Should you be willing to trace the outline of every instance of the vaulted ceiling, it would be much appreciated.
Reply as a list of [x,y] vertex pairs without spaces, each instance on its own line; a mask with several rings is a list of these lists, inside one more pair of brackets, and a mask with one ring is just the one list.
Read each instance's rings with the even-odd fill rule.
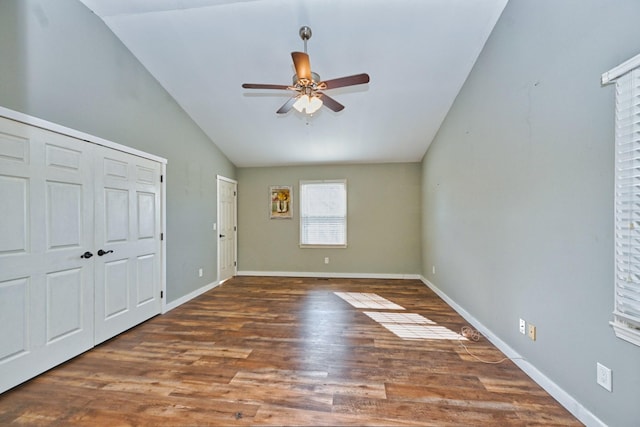
[[[239,167],[311,164],[417,162],[422,158],[474,64],[508,0],[80,0],[96,13],[218,147]],[[324,80],[366,72],[372,80],[367,84],[330,90],[327,94],[345,106],[345,110],[334,112],[325,107],[311,116],[293,110],[281,116],[275,113],[293,94],[286,90],[248,90],[241,87],[244,82],[289,85],[295,72],[290,52],[305,50],[298,31],[304,25],[311,27],[313,34],[307,45],[312,70]]]

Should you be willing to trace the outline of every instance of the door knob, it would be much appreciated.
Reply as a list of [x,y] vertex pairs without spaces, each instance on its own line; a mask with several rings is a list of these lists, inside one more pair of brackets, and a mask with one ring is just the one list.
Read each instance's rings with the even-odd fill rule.
[[87,259],[92,257],[94,255],[91,252],[87,251],[82,255],[81,254],[81,258]]
[[97,254],[99,255],[97,256],[102,256],[106,254],[112,253],[115,251],[111,250],[105,251],[101,249],[99,250],[98,250]]
[[222,238],[226,236],[224,234],[220,234],[219,237]]

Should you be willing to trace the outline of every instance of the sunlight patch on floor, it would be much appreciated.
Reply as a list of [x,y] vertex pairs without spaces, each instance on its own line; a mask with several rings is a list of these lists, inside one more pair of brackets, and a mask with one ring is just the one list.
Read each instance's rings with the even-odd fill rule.
[[395,335],[403,339],[427,339],[450,340],[467,339],[458,334],[445,327],[436,325],[433,321],[418,314],[414,313],[390,313],[368,312],[363,313],[377,322]]
[[334,292],[335,295],[341,298],[356,308],[375,309],[404,310],[406,309],[374,293]]
[[436,323],[418,314],[412,313],[396,313],[374,312],[363,312],[368,316],[374,320],[380,323],[412,324],[434,324]]
[[[455,332],[443,326],[439,326],[433,321],[419,314],[414,313],[371,312],[365,311],[363,313],[400,338],[418,340],[416,339],[459,340],[466,340],[468,339]],[[405,310],[405,308],[386,299],[374,293],[338,292],[333,293],[356,308],[371,309],[396,310]]]

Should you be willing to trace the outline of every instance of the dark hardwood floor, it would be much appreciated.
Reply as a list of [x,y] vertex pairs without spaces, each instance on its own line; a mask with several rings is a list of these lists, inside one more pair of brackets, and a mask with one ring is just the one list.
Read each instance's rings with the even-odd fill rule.
[[[454,335],[467,323],[418,280],[320,279],[237,277],[164,315],[159,316],[0,396],[0,424],[110,426],[145,425],[159,426],[254,425],[525,426],[569,426],[581,424],[510,361],[499,364],[485,364],[468,355]],[[402,307],[406,310],[355,307],[333,292],[374,293]],[[485,339],[465,342],[471,353],[488,360],[499,360],[505,356]],[[378,322],[364,312],[410,314]],[[402,339],[393,330],[401,335],[408,333],[428,338]]]

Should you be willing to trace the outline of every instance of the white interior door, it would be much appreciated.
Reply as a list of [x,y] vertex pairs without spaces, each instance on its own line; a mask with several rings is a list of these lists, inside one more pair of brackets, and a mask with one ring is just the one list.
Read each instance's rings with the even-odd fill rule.
[[223,281],[236,275],[236,235],[237,231],[236,218],[237,182],[223,177],[218,177],[218,228],[219,232],[218,257],[218,261],[219,281]]
[[96,222],[96,276],[95,343],[100,343],[159,313],[161,309],[161,239],[161,209],[160,205],[161,183],[160,179],[161,167],[160,163],[125,153],[98,147],[95,166]]
[[0,117],[0,261],[0,393],[92,347],[93,343],[94,265],[91,255],[93,248],[93,175],[92,166],[93,146],[84,142],[6,119]]

